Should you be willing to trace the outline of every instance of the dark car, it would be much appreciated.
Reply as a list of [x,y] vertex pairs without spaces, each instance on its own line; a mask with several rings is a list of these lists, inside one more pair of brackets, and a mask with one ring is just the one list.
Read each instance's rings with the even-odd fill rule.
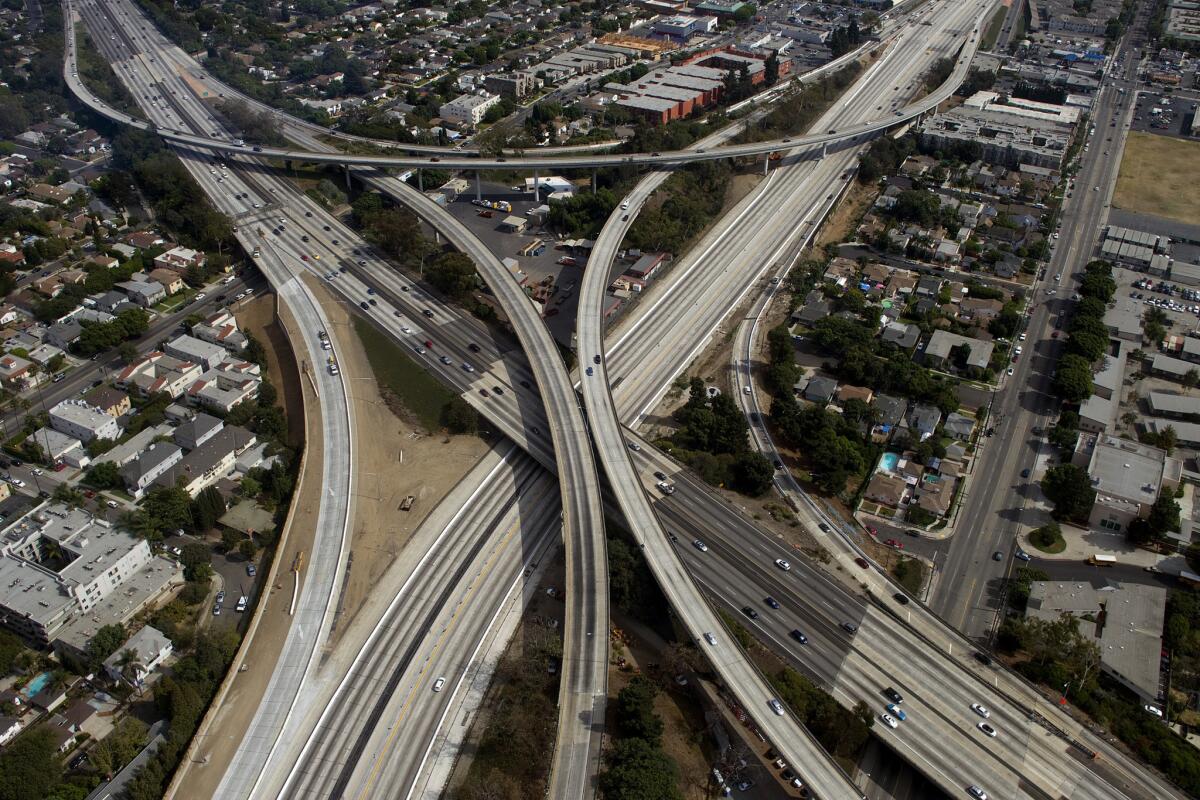
[[365,301],[361,302],[360,303],[360,307],[364,310],[369,310],[369,304]]
[[850,622],[843,622],[840,627],[847,632],[852,635],[856,633],[859,627],[854,623]]
[[888,687],[882,690],[882,694],[889,700],[894,703],[899,704],[903,702],[903,698],[893,687]]
[[980,663],[986,666],[990,666],[992,664],[992,660],[990,656],[985,653],[980,652],[976,652],[974,655],[975,659]]
[[893,597],[899,604],[903,605],[907,605],[909,602],[909,598],[903,593],[898,592],[894,593]]
[[742,607],[742,611],[749,619],[757,619],[759,615],[757,611],[750,606]]
[[468,347],[472,352],[479,353],[481,349],[478,344],[471,342],[473,343],[469,343]]
[[794,629],[790,632],[790,636],[800,644],[805,644],[809,641],[806,635],[798,629]]
[[999,562],[1003,560],[1004,556],[1003,551],[995,551],[992,556],[992,560]]
[[664,481],[667,479],[667,475],[661,471],[654,471],[654,475],[657,480]]
[[777,610],[781,608],[779,602],[772,597],[768,596],[769,597],[764,598],[764,602],[770,607]]
[[856,557],[854,560],[856,564],[860,567],[864,569],[869,569],[870,565],[866,559],[862,557]]
[[595,354],[593,358],[593,363],[597,365],[601,364],[601,357],[599,354]]

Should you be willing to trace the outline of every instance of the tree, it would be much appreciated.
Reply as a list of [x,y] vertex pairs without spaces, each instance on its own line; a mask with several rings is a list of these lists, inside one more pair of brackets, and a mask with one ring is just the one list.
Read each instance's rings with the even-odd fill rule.
[[633,678],[627,686],[620,691],[616,699],[616,714],[619,734],[624,737],[640,738],[657,746],[660,742],[664,723],[654,710],[654,700],[658,693],[658,689],[650,679],[643,675],[638,675]]
[[105,461],[92,466],[85,475],[84,482],[88,485],[100,490],[123,488],[124,481],[120,474],[120,469],[114,462]]
[[199,542],[189,542],[183,546],[180,561],[184,568],[184,576],[186,580],[191,581],[206,582],[214,572],[211,563],[211,552],[207,546]]
[[40,725],[19,736],[0,753],[0,774],[3,778],[0,788],[0,800],[40,800],[49,796],[60,783],[63,769],[55,746],[53,732],[45,725]]
[[239,554],[248,561],[252,561],[258,552],[258,546],[252,538],[246,538],[239,542],[237,549]]
[[1095,493],[1087,473],[1083,468],[1073,464],[1062,464],[1049,468],[1040,484],[1044,494],[1054,505],[1054,516],[1059,519],[1086,519],[1094,503]]
[[650,742],[639,738],[626,738],[618,741],[607,758],[607,767],[600,777],[600,788],[606,800],[646,800],[651,797],[657,800],[682,800],[678,785],[678,769],[673,760]]
[[1054,375],[1053,386],[1056,393],[1065,401],[1069,403],[1080,403],[1091,395],[1093,387],[1090,362],[1077,354],[1067,354],[1060,359]]
[[1180,530],[1180,506],[1171,493],[1166,491],[1160,491],[1147,517],[1134,519],[1127,531],[1128,538],[1136,544],[1149,544],[1163,539],[1168,532]]
[[454,396],[444,405],[441,414],[441,422],[451,434],[474,434],[478,429],[478,423],[479,419],[478,412],[460,397]]
[[204,532],[210,530],[226,509],[225,501],[220,492],[214,487],[210,486],[201,491],[191,503],[191,511],[194,529],[199,532]]
[[775,469],[771,462],[761,453],[748,450],[736,456],[732,466],[733,478],[733,488],[742,493],[752,497],[760,496],[770,488],[774,475]]
[[120,624],[110,624],[100,628],[88,644],[89,660],[93,668],[98,668],[100,664],[119,648],[128,638],[124,626]]

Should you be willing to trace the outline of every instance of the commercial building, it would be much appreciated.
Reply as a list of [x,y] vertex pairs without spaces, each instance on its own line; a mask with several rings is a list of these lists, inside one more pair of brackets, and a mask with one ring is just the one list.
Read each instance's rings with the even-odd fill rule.
[[164,350],[167,355],[177,359],[201,365],[205,370],[214,368],[228,357],[228,352],[221,346],[185,334],[179,336],[165,344]]
[[1081,436],[1080,447],[1092,447],[1087,469],[1096,498],[1088,522],[1093,527],[1115,532],[1124,532],[1134,519],[1147,517],[1161,490],[1173,491],[1179,484],[1182,474],[1182,462],[1166,454],[1164,450],[1113,436],[1101,435],[1094,438]]
[[488,109],[498,104],[500,100],[499,95],[477,94],[466,94],[458,97],[440,107],[439,114],[444,121],[466,128],[474,128],[482,121]]
[[1101,587],[1075,582],[1035,581],[1031,584],[1026,616],[1054,622],[1069,613],[1077,622],[1079,632],[1096,643],[1100,653],[1102,669],[1147,702],[1157,702],[1160,696],[1160,671],[1163,628],[1167,590],[1157,586],[1107,581]]
[[985,162],[1015,168],[1025,164],[1059,170],[1069,145],[1074,122],[1069,120],[1079,111],[1062,105],[1060,112],[1050,113],[1027,105],[1005,105],[990,97],[994,93],[985,93],[976,103],[958,107],[932,117],[920,126],[920,141],[923,148],[936,151],[978,147],[980,156]]
[[116,439],[120,437],[121,429],[116,419],[105,412],[79,400],[68,399],[61,402],[50,409],[48,413],[51,425],[54,429],[77,439],[88,444],[95,439]]
[[652,33],[661,38],[676,42],[686,43],[695,36],[715,30],[717,21],[715,17],[685,15],[682,14],[659,18],[651,26]]

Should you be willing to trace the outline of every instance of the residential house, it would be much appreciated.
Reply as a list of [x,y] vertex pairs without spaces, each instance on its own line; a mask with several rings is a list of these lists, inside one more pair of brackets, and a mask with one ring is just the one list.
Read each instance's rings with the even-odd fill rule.
[[247,362],[230,361],[219,365],[216,369],[206,372],[187,389],[187,401],[193,405],[204,407],[226,414],[242,402],[256,397],[261,384],[260,369],[258,365]]
[[165,298],[166,293],[161,283],[131,280],[116,284],[116,287],[124,291],[131,301],[141,307],[148,308]]
[[[125,681],[136,687],[141,687],[149,676],[173,654],[173,644],[168,637],[152,626],[146,625],[134,634],[104,661],[103,668],[113,682]],[[125,663],[127,653],[132,655],[133,659],[132,663]]]
[[943,425],[943,433],[961,441],[969,441],[975,425],[975,420],[956,411],[947,416]]
[[90,457],[82,442],[77,438],[49,427],[42,427],[31,434],[32,439],[41,449],[50,463],[63,463],[79,469],[87,466],[90,462]]
[[983,370],[988,367],[994,347],[993,343],[953,333],[939,329],[932,334],[925,348],[924,359],[927,364],[936,369],[947,369],[958,366],[957,362],[968,368]]
[[881,329],[880,336],[881,341],[894,345],[902,350],[910,350],[917,344],[921,332],[919,327],[913,324],[894,322],[890,322]]
[[206,265],[206,257],[204,253],[184,247],[173,247],[154,257],[154,264],[156,268],[167,269],[182,274],[193,266],[200,267]]
[[[136,499],[140,499],[151,485],[183,458],[183,452],[177,445],[167,442],[154,442],[136,458],[121,467],[120,474],[129,493]],[[165,485],[174,486],[173,482]]]
[[56,323],[47,328],[44,338],[45,341],[59,348],[66,350],[81,337],[82,326],[75,318],[67,321]]
[[908,485],[905,480],[897,476],[884,472],[875,472],[864,491],[864,499],[893,508],[900,508],[908,491]]
[[857,400],[869,405],[874,398],[874,393],[870,388],[853,386],[848,384],[839,386],[835,394],[836,401],[840,406],[851,400]]
[[148,276],[150,282],[154,282],[160,284],[168,296],[176,294],[184,289],[185,285],[178,272],[169,269],[157,268],[151,271]]
[[128,390],[136,390],[147,396],[160,392],[166,392],[173,398],[179,398],[203,373],[202,366],[193,362],[174,358],[161,351],[155,351],[145,355],[122,370],[117,377],[115,382],[118,387]]
[[809,380],[803,391],[804,399],[817,404],[825,404],[831,401],[838,387],[838,382],[834,379],[814,374]]
[[196,414],[189,420],[180,424],[175,430],[173,436],[174,440],[178,445],[186,450],[193,450],[206,442],[221,431],[224,426],[223,420],[202,412]]
[[248,342],[246,335],[239,330],[237,322],[233,315],[226,311],[220,311],[210,316],[201,323],[192,326],[192,335],[200,340],[219,345],[235,353],[241,352]]
[[121,429],[116,419],[104,412],[80,400],[66,399],[49,409],[48,415],[52,428],[87,444],[96,439],[116,439],[120,437]]
[[16,392],[20,392],[32,386],[37,385],[38,380],[32,361],[10,354],[0,355],[0,380],[6,388]]
[[926,480],[919,484],[916,498],[918,507],[938,517],[945,516],[949,511],[957,482],[954,478],[944,477],[939,480]]
[[257,442],[254,434],[239,426],[225,426],[181,459],[157,478],[158,485],[167,487],[178,486],[183,488],[194,498],[200,491],[232,473],[238,456]]
[[20,718],[6,715],[0,715],[0,747],[4,746],[11,742],[23,728]]
[[227,358],[228,354],[224,348],[216,344],[206,342],[185,333],[166,343],[164,349],[167,355],[186,361],[201,365],[206,370],[213,369]]
[[908,420],[908,426],[917,436],[919,441],[923,441],[935,433],[942,419],[942,412],[935,406],[924,404],[918,404],[909,411]]
[[130,397],[127,393],[105,384],[101,384],[84,394],[83,399],[85,403],[104,412],[115,418],[119,418],[130,411],[131,407]]

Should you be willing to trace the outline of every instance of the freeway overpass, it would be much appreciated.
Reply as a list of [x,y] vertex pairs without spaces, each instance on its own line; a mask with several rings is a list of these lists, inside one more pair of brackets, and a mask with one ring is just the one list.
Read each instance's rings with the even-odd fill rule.
[[[715,532],[705,533],[705,537],[713,541],[717,541],[717,537],[719,534]],[[514,387],[511,387],[511,394],[515,395],[520,391]],[[698,507],[704,507],[704,501],[697,503]],[[864,634],[868,633],[869,628],[864,628],[862,632]],[[631,381],[631,385],[637,382]],[[468,358],[471,356],[464,356]]]

